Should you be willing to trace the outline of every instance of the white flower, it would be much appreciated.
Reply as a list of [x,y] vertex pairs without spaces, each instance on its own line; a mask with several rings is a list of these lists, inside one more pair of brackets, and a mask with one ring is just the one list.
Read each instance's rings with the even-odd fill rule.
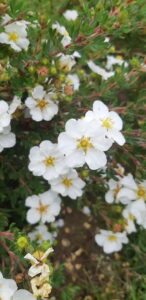
[[102,127],[98,127],[91,123],[86,122],[84,119],[80,120],[71,119],[67,121],[65,127],[66,131],[60,134],[58,138],[58,146],[61,152],[66,155],[66,164],[70,167],[82,167],[86,162],[90,169],[95,170],[102,167],[106,166],[106,154],[102,151],[107,151],[111,147],[112,143],[111,140],[105,138],[104,135],[105,131]]
[[37,300],[36,297],[34,297],[31,293],[26,290],[21,289],[17,291],[14,295],[12,299],[13,300],[21,300],[19,299],[24,300]]
[[52,25],[52,29],[56,29],[57,32],[63,36],[63,39],[61,41],[62,45],[65,47],[71,43],[71,36],[70,38],[69,34],[64,26],[61,26],[57,21],[56,23]]
[[65,27],[60,25],[57,21],[56,23],[52,25],[52,29],[58,30],[57,31],[58,33],[64,36],[67,36],[68,34],[68,33]]
[[84,206],[82,210],[82,212],[86,215],[90,215],[91,213],[90,208],[88,206]]
[[31,286],[33,293],[37,298],[38,300],[39,298],[45,300],[43,299],[48,299],[49,294],[50,294],[52,289],[51,285],[47,282],[48,280],[47,276],[46,278],[42,278],[42,276],[37,276],[31,279]]
[[72,55],[66,55],[61,53],[58,55],[59,59],[58,64],[60,69],[65,71],[67,72],[71,71],[72,67],[76,64],[76,62],[74,58],[76,56]]
[[41,224],[37,226],[36,226],[34,230],[32,232],[28,233],[28,235],[31,241],[37,240],[35,241],[37,241],[39,245],[40,243],[41,245],[42,241],[46,241],[49,240],[51,244],[52,244],[54,240],[53,235],[52,233],[48,232],[48,229],[46,225],[42,224]]
[[30,208],[27,213],[27,219],[28,223],[33,224],[34,224],[40,221],[43,223],[49,222],[47,223],[49,223],[54,221],[56,216],[59,214],[61,207],[61,200],[59,196],[55,192],[50,190],[51,191],[48,191],[38,195],[34,195],[26,198],[25,205]]
[[75,10],[66,10],[63,14],[63,15],[68,21],[73,20],[73,21],[77,19],[78,15],[78,12]]
[[3,278],[3,276],[1,272],[0,273],[0,299],[5,300],[11,300],[12,295],[13,296],[17,289],[17,286],[14,280],[8,279]]
[[2,133],[0,133],[0,152],[2,152],[4,148],[9,148],[13,147],[16,143],[16,137],[14,133],[10,132],[10,126],[4,128]]
[[141,199],[141,200],[132,201],[128,206],[129,213],[134,217],[137,224],[143,226],[146,230],[146,205],[144,201],[144,200]]
[[111,203],[115,202],[116,203],[120,202],[119,196],[119,192],[122,187],[122,184],[121,186],[120,181],[116,181],[112,179],[111,178],[108,182],[109,190],[105,195],[105,199],[107,203]]
[[122,212],[123,217],[124,217],[126,222],[125,229],[128,234],[132,234],[130,233],[135,232],[137,231],[136,228],[134,221],[135,219],[134,215],[132,215],[131,210],[131,202]]
[[81,56],[79,52],[78,51],[74,51],[72,55],[73,57],[77,58],[81,58]]
[[109,70],[111,70],[113,66],[113,65],[118,64],[119,66],[124,65],[124,67],[128,67],[128,63],[123,60],[121,56],[116,56],[118,57],[110,56],[111,55],[107,56],[107,61],[106,68]]
[[115,233],[111,231],[104,230],[100,230],[100,233],[95,235],[95,240],[98,245],[103,247],[104,252],[108,254],[119,251],[122,249],[122,244],[126,244],[128,243],[128,239],[126,235],[126,232],[121,232]]
[[63,46],[64,47],[68,46],[71,42],[71,38],[68,34],[68,36],[64,36],[61,41],[61,42]]
[[25,104],[30,110],[30,114],[32,117],[32,119],[38,122],[43,120],[48,121],[50,121],[58,112],[58,108],[57,104],[53,102],[50,98],[50,94],[45,92],[43,86],[39,85],[40,86],[36,86],[32,92],[32,97],[28,97],[25,102]]
[[66,82],[70,85],[72,85],[74,90],[77,91],[75,90],[79,90],[80,83],[79,78],[77,74],[68,74],[66,78]]
[[136,183],[135,181],[132,174],[129,173],[128,175],[123,177],[121,181],[121,183],[124,187],[121,189],[120,193],[120,197],[125,197],[127,195],[130,200],[141,200],[139,199],[146,201],[146,180],[142,181],[144,182]]
[[109,111],[108,107],[101,101],[99,100],[93,102],[93,111],[88,111],[85,116],[88,120],[95,120],[97,123],[97,125],[101,125],[105,130],[105,135],[117,143],[121,146],[125,143],[125,139],[121,132],[120,131],[122,130],[123,124],[122,120],[117,113],[113,111]]
[[6,13],[3,17],[2,15],[2,20],[1,25],[4,25],[13,19],[7,14]]
[[4,128],[10,125],[11,117],[8,111],[9,110],[9,106],[8,105],[4,100],[0,100],[0,134],[4,129]]
[[30,268],[28,272],[28,275],[31,277],[33,277],[41,273],[42,274],[44,278],[48,276],[50,272],[49,266],[44,263],[44,261],[48,256],[48,255],[54,251],[52,248],[48,248],[46,252],[42,254],[40,251],[37,251],[37,256],[39,256],[39,259],[35,258],[34,256],[29,253],[27,255],[26,254],[24,258],[30,260],[33,264]]
[[15,22],[14,22],[5,26],[4,25],[5,32],[0,33],[0,43],[2,43],[10,45],[12,49],[13,49],[18,52],[19,52],[23,49],[28,51],[29,41],[27,38],[27,30],[26,32],[27,27],[25,23],[22,21],[17,21]]
[[21,99],[19,97],[15,96],[12,101],[9,107],[8,111],[11,116],[14,112],[15,114],[15,112],[19,106],[20,108],[21,106]]
[[[6,23],[10,22],[12,19],[8,14],[5,14],[2,18],[1,26],[2,24],[3,26],[7,24]],[[20,23],[26,25],[32,24],[28,21],[22,20],[18,22],[22,22]],[[36,22],[38,21],[33,21]]]
[[87,62],[88,66],[91,70],[99,75],[105,80],[106,80],[111,77],[115,75],[115,72],[114,71],[110,72],[108,72],[104,69],[97,65],[92,61],[91,60]]
[[85,182],[78,177],[78,173],[74,169],[70,169],[64,175],[60,175],[60,176],[53,180],[49,181],[52,190],[55,191],[63,196],[68,196],[72,199],[76,199],[76,198],[81,196],[83,193],[82,189],[84,188],[85,184]]
[[117,174],[116,177],[119,178],[123,177],[124,175],[125,170],[123,166],[119,164],[117,164],[117,165],[114,169],[114,170]]
[[35,176],[43,176],[46,180],[50,180],[57,177],[61,174],[65,172],[66,172],[67,167],[65,167],[65,161],[64,157],[58,148],[58,145],[53,143],[49,141],[42,141],[39,146],[35,146],[30,149],[30,152],[29,156],[30,162],[28,167],[30,171],[32,171]]
[[15,281],[11,279],[7,279],[3,278],[3,276],[1,272],[0,273],[0,299],[3,300],[36,300],[36,299],[32,294],[25,290],[17,290],[17,286]]

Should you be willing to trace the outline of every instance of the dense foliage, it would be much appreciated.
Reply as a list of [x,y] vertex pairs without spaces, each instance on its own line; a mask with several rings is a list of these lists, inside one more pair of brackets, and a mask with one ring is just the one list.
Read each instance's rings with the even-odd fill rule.
[[[39,146],[42,141],[47,140],[56,143],[60,133],[64,132],[66,122],[72,118],[82,120],[88,110],[92,109],[93,102],[99,99],[112,111],[118,113],[123,122],[122,132],[127,142],[122,145],[116,143],[106,152],[107,160],[106,169],[100,167],[94,170],[89,168],[87,164],[76,169],[80,178],[86,183],[83,194],[74,201],[67,196],[61,198],[62,211],[68,206],[77,211],[82,211],[83,207],[88,206],[97,228],[113,231],[115,233],[123,231],[125,223],[122,214],[124,207],[123,201],[109,203],[105,200],[105,195],[108,191],[109,187],[108,183],[110,179],[117,181],[119,163],[125,170],[121,177],[131,173],[137,184],[141,183],[146,177],[145,153],[146,149],[145,136],[146,123],[145,112],[146,87],[145,83],[146,73],[146,36],[146,5],[144,0],[109,0],[105,1],[91,0],[68,1],[44,0],[4,0],[0,4],[0,100],[4,100],[10,107],[15,96],[21,101],[11,114],[11,130],[16,136],[16,143],[13,147],[3,150],[0,154],[1,167],[0,172],[0,205],[0,240],[1,272],[8,278],[12,277],[22,287],[30,290],[27,272],[29,265],[24,258],[27,252],[33,253],[38,249],[45,252],[50,246],[49,241],[44,241],[38,246],[37,241],[29,241],[28,233],[34,229],[26,220],[27,209],[24,202],[29,196],[42,194],[50,189],[51,185],[43,176],[35,176],[29,165],[31,159],[29,159],[30,149],[35,146]],[[57,299],[115,299],[144,300],[146,296],[145,270],[144,263],[146,256],[146,235],[144,221],[136,224],[136,231],[128,236],[129,241],[120,254],[115,254],[109,258],[101,250],[96,244],[98,272],[102,266],[106,275],[106,266],[110,267],[113,280],[108,279],[98,287],[99,280],[75,283],[65,279],[65,272],[62,263],[51,271],[52,297],[58,293]],[[38,120],[33,116],[27,99],[33,95],[34,90],[37,86],[42,86],[51,99],[52,103],[58,107],[58,112],[54,110],[50,119],[43,118]],[[5,26],[22,21],[26,21],[28,45],[19,51],[13,48],[10,43],[2,42],[1,35],[4,31]],[[77,11],[79,16],[74,20],[69,20],[62,15],[68,9]],[[60,64],[60,53],[71,56],[72,66]],[[47,225],[49,231],[54,233],[57,229],[51,220]],[[61,29],[52,25],[58,24],[66,29],[67,33],[60,33]],[[75,83],[71,82],[69,74],[78,76]],[[56,236],[53,244],[55,249],[60,246]],[[68,36],[69,41],[65,44],[62,38]],[[4,22],[4,17],[7,13],[11,17]],[[94,242],[94,235],[99,232],[93,229],[92,236]],[[127,283],[124,282],[123,276],[127,277]],[[13,42],[17,38],[13,36]],[[55,258],[52,262],[55,266]]]

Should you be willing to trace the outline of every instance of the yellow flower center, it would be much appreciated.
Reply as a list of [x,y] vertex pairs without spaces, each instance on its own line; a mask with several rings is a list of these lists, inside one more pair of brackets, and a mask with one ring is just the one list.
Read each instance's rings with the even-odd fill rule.
[[69,73],[69,69],[70,70],[68,65],[60,62],[58,64],[59,69],[67,73],[68,71]]
[[26,237],[19,237],[16,243],[18,246],[18,247],[22,248],[26,248],[25,247],[28,243],[28,241]]
[[104,118],[106,119],[101,119],[101,125],[107,129],[112,129],[114,123],[112,119],[110,118]]
[[43,205],[40,203],[39,207],[36,209],[42,214],[43,214],[47,212],[48,205]]
[[44,98],[40,100],[39,99],[35,99],[35,100],[37,103],[37,105],[36,106],[42,110],[48,105],[48,103]]
[[37,234],[36,237],[37,240],[41,240],[42,238],[42,234]]
[[115,171],[121,176],[123,176],[123,170],[119,167],[120,168],[115,168]]
[[129,213],[128,216],[131,221],[134,221],[134,216],[133,215]]
[[117,58],[116,59],[122,60],[123,58],[123,57],[119,55],[115,57]]
[[[32,254],[34,258],[35,258],[39,261],[41,261],[42,256],[43,258],[44,252],[40,251],[41,250],[37,250]],[[30,262],[33,264],[34,264],[34,262]],[[43,262],[44,262],[44,261],[43,260]]]
[[51,157],[47,157],[44,161],[45,166],[47,167],[54,166],[54,164],[55,158],[50,156]]
[[143,187],[139,186],[137,192],[136,191],[138,198],[144,197],[145,199],[146,197],[146,191]]
[[121,188],[118,184],[117,184],[115,189],[113,191],[114,197],[116,197]]
[[72,184],[71,180],[66,178],[62,181],[62,185],[63,183],[66,187],[70,187]]
[[78,141],[77,145],[77,149],[81,149],[86,153],[89,148],[93,148],[93,146],[91,142],[90,143],[90,138],[88,138],[82,137],[81,139],[77,139],[77,143]]
[[69,36],[68,32],[65,30],[64,29],[63,35],[64,37]]
[[117,240],[117,237],[113,235],[109,235],[108,238],[109,241],[114,242]]
[[72,80],[67,78],[66,83],[67,83],[71,85],[72,84]]
[[9,35],[9,40],[13,42],[16,42],[18,40],[19,36],[14,32],[10,32]]

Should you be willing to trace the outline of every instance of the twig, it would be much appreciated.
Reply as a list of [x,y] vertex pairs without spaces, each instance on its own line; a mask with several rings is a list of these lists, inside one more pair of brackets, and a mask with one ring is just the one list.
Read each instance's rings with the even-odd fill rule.
[[4,242],[0,239],[0,243],[3,248],[5,249],[9,256],[10,260],[10,266],[11,264],[10,270],[11,276],[12,274],[14,269],[15,261],[16,261],[22,273],[25,273],[25,269],[22,264],[21,264],[19,260],[16,256]]
[[13,234],[9,232],[0,232],[0,236],[7,238],[8,240],[12,240],[13,238]]

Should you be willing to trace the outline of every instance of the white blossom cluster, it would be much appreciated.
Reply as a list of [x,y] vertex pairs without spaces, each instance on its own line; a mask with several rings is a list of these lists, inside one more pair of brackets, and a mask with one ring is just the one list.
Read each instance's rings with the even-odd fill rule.
[[[32,118],[34,120],[38,122],[39,121],[45,120],[46,121],[50,121],[58,112],[58,104],[51,100],[51,97],[52,93],[47,93],[41,85],[37,85],[32,92],[32,96],[27,98],[25,102],[26,108],[29,109],[29,114]],[[13,147],[16,143],[16,138],[15,134],[11,132],[11,120],[15,117],[15,113],[17,109],[22,109],[23,107],[21,103],[21,99],[16,96],[15,95],[10,105],[5,101],[4,100],[0,100],[0,152],[2,152],[4,148],[8,148]]]
[[[39,165],[39,169],[33,166],[34,164],[33,159],[29,166],[30,170],[32,168],[34,175],[42,175],[46,180],[50,180],[51,190],[45,193],[38,195],[34,195],[26,199],[26,206],[30,208],[27,214],[27,219],[30,224],[40,223],[29,235],[31,240],[37,240],[39,244],[43,240],[48,240],[52,243],[55,236],[47,231],[49,230],[44,223],[55,222],[55,217],[59,214],[61,206],[61,200],[57,193],[59,193],[64,196],[70,196],[73,200],[82,195],[82,190],[85,184],[78,176],[76,170],[72,169],[65,165],[64,156],[57,147],[48,141],[43,141],[40,146],[40,155],[42,160]],[[31,117],[35,122],[46,121],[50,121],[58,112],[58,104],[53,99],[54,93],[46,91],[42,85],[36,85],[25,100],[25,104],[22,105],[20,98],[15,96],[9,106],[4,100],[0,100],[0,152],[5,148],[9,148],[14,146],[16,142],[15,134],[11,132],[10,122],[13,118],[17,109],[24,109],[25,117]],[[23,50],[28,51],[29,41],[27,37],[28,25],[33,27],[35,25],[23,20],[19,21],[14,21],[7,13],[2,19],[1,25],[3,26],[4,31],[0,35],[0,43],[7,44],[18,53]],[[58,67],[66,72],[70,72],[72,68],[76,63],[75,57],[80,57],[79,53],[75,51],[72,55],[66,55],[62,53],[57,55],[58,63]],[[62,43],[64,47],[71,41],[71,39],[65,27],[56,22],[52,27],[54,29],[63,36]],[[65,84],[71,85],[74,91],[78,90],[80,84],[78,74],[67,74],[65,83],[62,87],[64,88]],[[64,13],[64,17],[69,21],[75,21],[78,15],[76,11],[71,11],[69,10]],[[30,161],[32,156],[39,152],[39,150],[34,147],[30,153]],[[49,158],[53,155],[53,160],[49,162]]]
[[111,253],[117,251],[121,251],[123,243],[128,243],[127,235],[137,231],[136,224],[141,226],[142,228],[146,229],[146,202],[145,204],[146,198],[146,180],[141,182],[135,181],[132,174],[124,175],[124,168],[120,166],[116,170],[118,174],[115,179],[117,180],[111,179],[107,182],[109,189],[105,195],[105,199],[107,203],[112,204],[112,203],[126,205],[122,211],[122,216],[124,219],[124,231],[122,232],[115,233],[111,231],[105,230],[100,230],[100,233],[95,235],[95,240],[98,245],[103,247],[105,253]]
[[[52,29],[54,30],[62,36],[64,37],[61,39],[61,43],[63,46],[64,47],[65,47],[72,43],[70,42],[72,41],[70,36],[68,32],[64,26],[61,26],[57,21],[56,23],[52,25]],[[63,16],[69,21],[75,21],[78,16],[78,14],[76,10],[68,10],[64,12]]]
[[93,61],[89,60],[87,63],[88,66],[92,71],[93,72],[101,76],[103,80],[107,80],[111,77],[115,75],[115,72],[113,68],[114,65],[123,66],[126,68],[128,67],[128,63],[120,56],[116,56],[108,55],[107,57],[107,61],[104,69],[103,67],[102,67],[94,63]]
[[[82,196],[85,183],[79,176],[75,168],[81,167],[87,164],[90,170],[96,170],[105,167],[107,160],[105,153],[112,145],[115,142],[122,146],[126,142],[121,132],[123,124],[121,119],[117,113],[109,110],[105,104],[99,100],[98,100],[93,103],[93,111],[88,111],[82,119],[71,119],[66,122],[65,127],[65,132],[60,133],[58,137],[58,143],[55,144],[48,140],[43,141],[37,146],[31,147],[29,155],[29,163],[28,167],[34,176],[41,176],[50,183],[51,189],[48,191],[38,195],[34,195],[27,198],[25,204],[29,209],[27,213],[27,221],[31,224],[35,224],[41,221],[41,224],[35,228],[33,232],[29,234],[31,239],[35,239],[38,236],[45,234],[45,239],[51,240],[50,234],[47,230],[44,224],[56,221],[55,217],[59,215],[61,207],[61,200],[58,194],[69,197],[72,199]],[[40,237],[40,242],[42,241]]]
[[[90,170],[97,170],[101,168],[106,168],[107,158],[106,153],[112,146],[114,142],[121,146],[125,144],[125,138],[121,132],[123,125],[122,120],[117,113],[113,111],[109,111],[108,107],[100,100],[96,100],[93,104],[93,109],[86,112],[82,119],[71,119],[66,122],[65,127],[65,131],[59,134],[57,143],[53,143],[48,140],[43,141],[37,146],[31,147],[29,155],[29,170],[36,176],[42,176],[49,184],[51,188],[47,191],[38,195],[34,195],[27,197],[25,204],[29,209],[27,213],[27,219],[28,223],[33,224],[39,223],[29,235],[31,240],[38,240],[39,245],[44,240],[49,240],[53,244],[54,236],[49,233],[47,228],[46,223],[52,223],[59,214],[61,209],[61,199],[58,194],[64,197],[68,196],[72,199],[82,196],[85,183],[78,175],[76,168],[82,167],[86,164]],[[105,200],[109,203],[120,203],[127,206],[123,210],[122,214],[126,221],[125,231],[117,233],[111,231],[101,230],[101,233],[95,236],[95,240],[99,245],[104,247],[104,252],[109,253],[121,250],[122,244],[129,242],[126,234],[136,231],[136,227],[134,221],[138,224],[146,228],[146,206],[145,202],[146,198],[146,182],[136,183],[130,173],[125,177],[121,168],[122,174],[117,175],[117,180],[110,179],[108,183],[109,189],[105,196]],[[25,101],[26,114],[36,122],[45,121],[50,121],[58,112],[58,104],[53,99],[53,92],[48,91],[41,85],[36,85]],[[23,50],[27,51],[30,43],[28,37],[28,25],[33,26],[31,23],[23,20],[17,21],[13,20],[9,15],[5,15],[2,20],[3,32],[0,33],[0,43],[9,45],[14,51],[19,52]],[[9,148],[14,146],[16,142],[15,134],[11,132],[10,124],[15,112],[21,105],[21,101],[16,95],[9,106],[4,100],[0,100],[0,152],[5,148]],[[76,92],[79,88],[80,82],[77,74],[70,72],[76,63],[75,59],[80,57],[79,53],[75,51],[72,55],[60,53],[56,56],[58,63],[58,68],[68,73],[62,88],[68,83]],[[90,69],[99,75],[105,80],[115,75],[114,66],[117,65],[127,68],[128,64],[122,57],[109,55],[105,65],[105,69],[97,65],[91,60],[87,62]],[[72,43],[72,39],[65,27],[56,22],[51,26],[55,33],[62,35],[61,44],[65,47]],[[70,22],[75,21],[78,16],[78,12],[74,10],[68,10],[63,13],[64,18]],[[89,214],[89,210],[85,207],[84,212]],[[104,42],[109,42],[108,36]],[[35,299],[33,296],[29,299]]]
[[[2,25],[4,30],[0,35],[0,43],[10,45],[10,46],[14,51],[19,52],[23,50],[27,51],[30,43],[28,38],[27,37],[28,26],[29,24],[32,28],[33,27],[40,24],[37,24],[37,21],[32,24],[30,22],[22,20],[14,20],[7,14],[3,16],[1,24]],[[63,46],[64,47],[65,47],[71,43],[71,37],[70,37],[68,32],[64,26],[62,26],[57,22],[52,25],[52,29],[57,31],[56,32],[63,36],[61,42]],[[75,21],[78,16],[78,12],[75,10],[68,10],[64,12],[63,16],[69,21]]]

